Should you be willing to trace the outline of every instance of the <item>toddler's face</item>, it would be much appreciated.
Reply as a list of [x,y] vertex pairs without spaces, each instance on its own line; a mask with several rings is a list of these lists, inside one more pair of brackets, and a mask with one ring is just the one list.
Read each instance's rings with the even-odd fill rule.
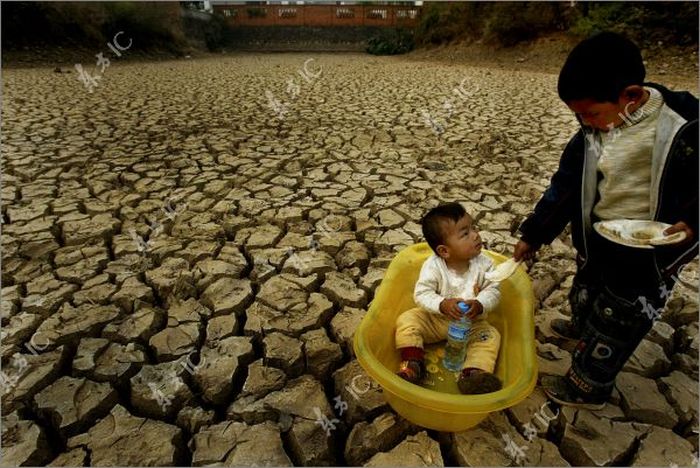
[[449,261],[467,261],[477,256],[481,252],[482,246],[482,241],[478,232],[473,223],[473,221],[469,215],[465,215],[459,221],[445,220],[443,227],[445,235],[444,250],[442,257]]

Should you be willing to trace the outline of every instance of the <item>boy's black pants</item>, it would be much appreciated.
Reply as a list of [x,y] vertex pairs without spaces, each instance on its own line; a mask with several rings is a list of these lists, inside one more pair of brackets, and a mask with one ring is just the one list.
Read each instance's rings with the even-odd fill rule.
[[581,334],[581,338],[572,355],[572,365],[567,375],[568,381],[582,394],[594,401],[606,401],[613,389],[615,378],[660,314],[676,279],[662,277],[654,261],[654,250],[631,248],[612,243],[595,234],[591,241],[589,261],[584,265],[582,261],[578,261],[579,269],[574,279],[569,298],[572,310],[572,324]]

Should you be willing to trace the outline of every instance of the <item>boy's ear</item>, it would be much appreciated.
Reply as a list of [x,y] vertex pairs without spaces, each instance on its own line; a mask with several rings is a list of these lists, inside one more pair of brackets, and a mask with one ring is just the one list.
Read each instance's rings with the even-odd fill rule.
[[437,254],[442,258],[448,258],[449,256],[449,249],[444,245],[439,245],[436,250]]
[[639,102],[643,98],[644,94],[644,90],[643,86],[637,85],[630,85],[621,91],[620,96],[620,100],[627,102]]

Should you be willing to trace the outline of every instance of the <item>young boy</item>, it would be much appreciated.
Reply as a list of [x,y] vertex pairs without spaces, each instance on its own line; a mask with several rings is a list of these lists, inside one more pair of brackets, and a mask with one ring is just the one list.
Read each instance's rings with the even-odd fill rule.
[[402,361],[398,375],[412,383],[418,383],[424,374],[424,345],[447,339],[448,324],[453,320],[462,318],[458,303],[463,301],[471,307],[468,316],[472,321],[465,362],[457,384],[461,392],[467,394],[487,393],[499,390],[502,386],[500,380],[493,374],[500,345],[500,333],[484,319],[496,306],[500,298],[499,284],[485,282],[484,273],[494,267],[493,262],[481,252],[482,242],[471,218],[459,203],[449,203],[433,208],[421,220],[423,235],[434,253],[423,265],[414,292],[414,300],[419,307],[404,312],[397,318],[395,339]]
[[[698,100],[687,92],[673,92],[657,84],[644,83],[645,69],[639,49],[630,41],[614,33],[601,33],[578,44],[569,55],[559,75],[558,95],[575,114],[582,126],[565,148],[558,169],[532,214],[520,225],[522,236],[514,251],[515,260],[532,258],[540,245],[551,243],[570,221],[573,244],[577,251],[577,271],[569,297],[573,319],[551,321],[552,331],[565,339],[579,340],[572,357],[572,365],[565,377],[544,377],[541,383],[548,397],[559,404],[595,409],[602,408],[610,395],[617,375],[651,327],[664,305],[679,269],[698,254]],[[628,247],[603,239],[592,227],[596,221],[612,219],[652,220],[672,224],[665,233],[685,232],[687,239],[682,243],[645,249]]]

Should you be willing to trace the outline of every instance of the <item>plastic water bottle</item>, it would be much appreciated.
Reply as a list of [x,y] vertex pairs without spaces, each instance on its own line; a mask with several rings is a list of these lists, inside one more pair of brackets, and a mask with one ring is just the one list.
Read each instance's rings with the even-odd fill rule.
[[445,349],[445,354],[443,360],[443,366],[448,370],[454,372],[460,371],[463,365],[465,359],[466,347],[471,326],[471,321],[466,315],[470,308],[466,303],[460,302],[458,306],[462,312],[462,316],[460,320],[454,320],[448,325],[447,342]]

